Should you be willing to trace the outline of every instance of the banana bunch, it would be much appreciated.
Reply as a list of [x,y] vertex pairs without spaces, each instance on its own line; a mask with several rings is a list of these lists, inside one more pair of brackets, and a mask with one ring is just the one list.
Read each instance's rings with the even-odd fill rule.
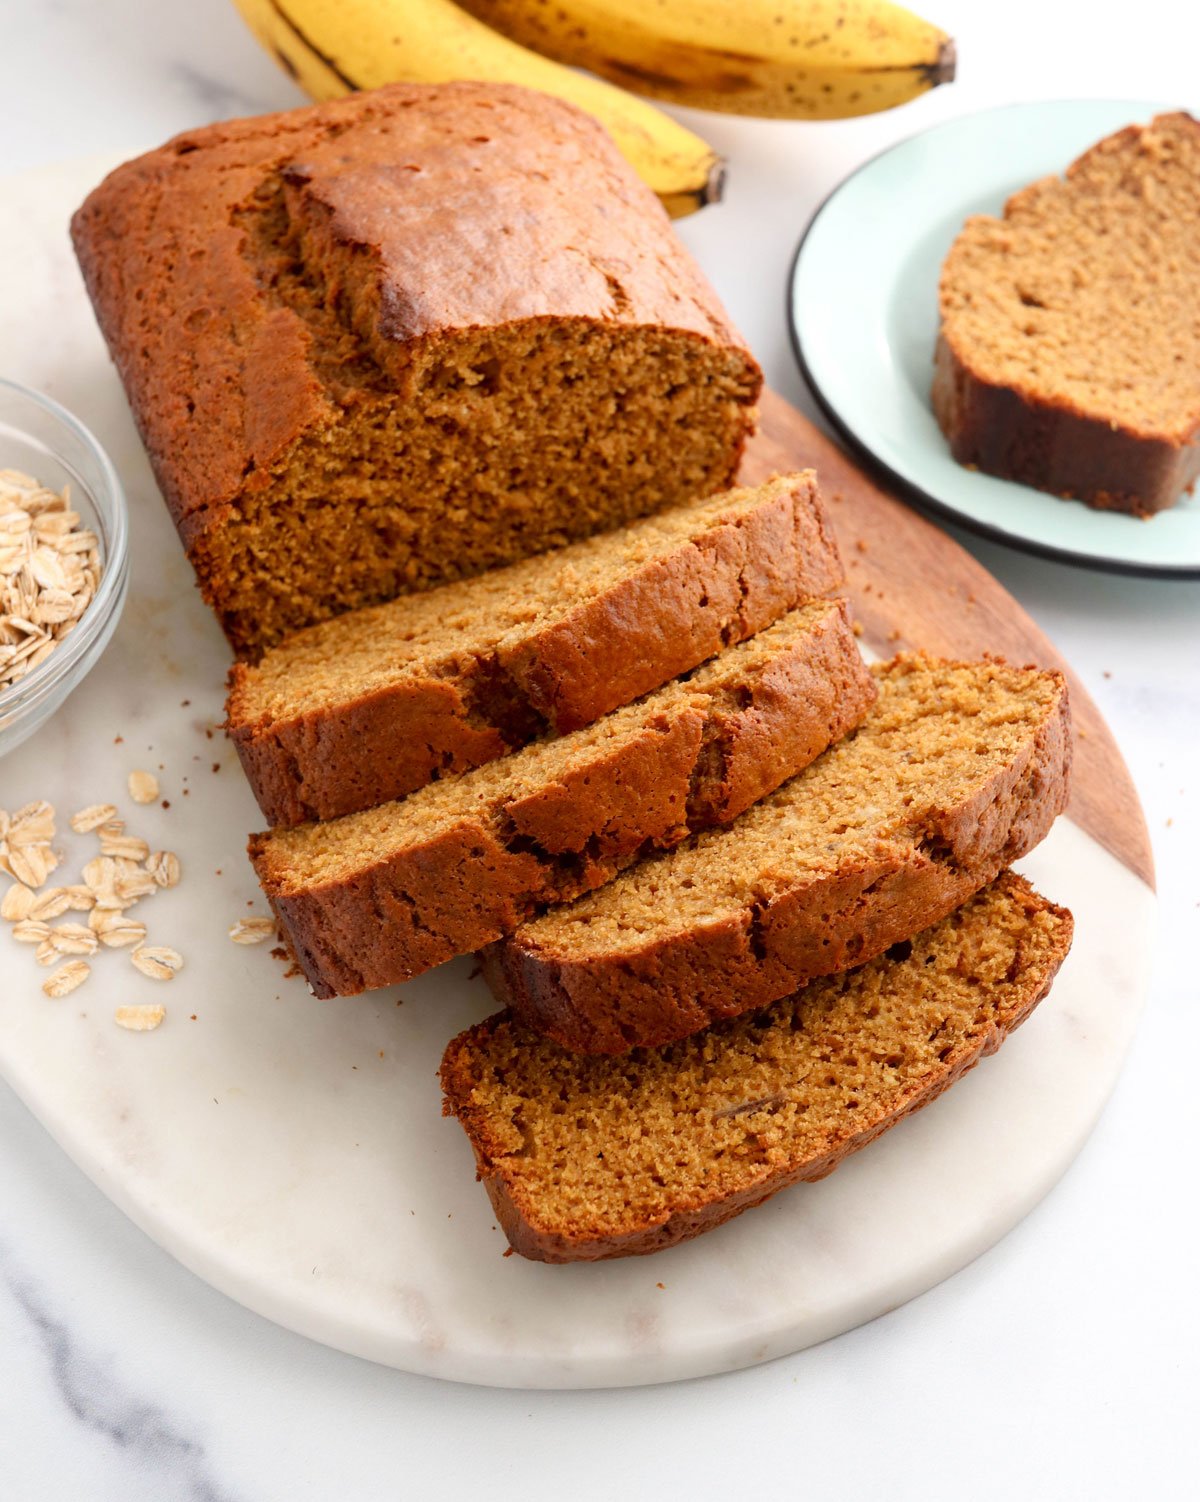
[[273,0],[234,0],[261,44],[314,99],[326,99],[393,81],[436,82],[470,79],[520,84],[567,100],[590,113],[606,127],[623,154],[676,218],[720,198],[724,164],[704,140],[626,89],[687,105],[753,115],[817,119],[869,113],[902,103],[954,76],[954,46],[943,33],[887,0],[630,0],[555,0],[551,6],[526,0]]
[[936,27],[888,0],[617,0],[555,0],[549,4],[518,0],[459,0],[465,9],[508,37],[561,62],[576,65],[640,93],[679,104],[732,113],[774,118],[829,119],[874,113],[900,105],[955,75],[954,42]]
[[520,84],[569,101],[595,116],[608,130],[620,150],[674,217],[681,217],[719,199],[724,165],[708,144],[655,107],[597,78],[588,78],[508,40],[448,0],[234,0],[259,41],[314,99],[326,99],[396,81],[439,83],[468,79]]

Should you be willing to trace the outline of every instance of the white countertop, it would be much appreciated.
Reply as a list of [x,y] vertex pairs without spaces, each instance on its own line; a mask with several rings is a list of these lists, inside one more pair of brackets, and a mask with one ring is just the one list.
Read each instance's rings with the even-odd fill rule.
[[[1200,1467],[1200,1294],[1195,1156],[1200,1114],[1189,1051],[1200,993],[1194,949],[1200,930],[1200,749],[1200,584],[1141,581],[1074,570],[962,537],[1061,647],[1111,722],[1141,791],[1158,860],[1163,935],[1151,1003],[1121,1085],[1091,1142],[1057,1190],[1000,1245],[940,1288],[869,1326],[801,1355],[736,1375],[648,1390],[540,1394],[468,1388],[409,1377],[328,1351],[246,1312],[184,1271],[124,1218],[62,1153],[6,1088],[0,1093],[0,1492],[21,1502],[63,1498],[215,1502],[448,1495],[742,1497],[759,1490],[824,1497],[1117,1498],[1194,1496]],[[696,117],[731,163],[727,201],[680,226],[780,391],[811,410],[791,358],[782,310],[785,269],[811,210],[849,169],[893,140],[947,116],[1013,99],[1069,96],[1154,97],[1196,108],[1199,23],[1167,0],[1149,0],[1106,21],[1106,9],[1012,3],[1002,8],[945,0],[929,12],[959,38],[960,82],[893,115],[813,127]],[[0,174],[106,149],[136,152],[203,120],[290,106],[301,98],[252,41],[226,0],[59,1],[8,7]]]

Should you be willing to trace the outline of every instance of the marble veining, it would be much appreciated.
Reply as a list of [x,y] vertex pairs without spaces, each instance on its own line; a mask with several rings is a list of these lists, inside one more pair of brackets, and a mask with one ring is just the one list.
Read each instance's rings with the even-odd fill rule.
[[68,1322],[50,1310],[44,1291],[27,1271],[19,1267],[12,1250],[0,1241],[0,1284],[6,1289],[41,1348],[57,1397],[75,1423],[129,1456],[161,1488],[160,1495],[195,1502],[238,1502],[234,1494],[217,1483],[202,1444],[184,1434],[166,1411],[124,1386],[115,1378],[110,1364],[82,1349]]

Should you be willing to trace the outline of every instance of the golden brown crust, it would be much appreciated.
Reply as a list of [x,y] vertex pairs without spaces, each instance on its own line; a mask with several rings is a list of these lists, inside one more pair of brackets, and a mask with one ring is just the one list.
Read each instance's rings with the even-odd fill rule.
[[[931,1103],[1001,1045],[1047,995],[1072,943],[1072,914],[1040,897],[1019,877],[1007,872],[997,885],[1007,900],[1025,909],[1029,919],[1052,925],[1053,939],[1046,952],[1031,962],[1018,944],[1007,985],[987,1001],[986,1015],[962,1042],[938,1062],[938,1067],[897,1095],[856,1116],[857,1131],[847,1132],[820,1152],[784,1151],[773,1165],[747,1174],[747,1182],[733,1193],[695,1194],[672,1191],[670,1213],[618,1233],[552,1229],[546,1223],[546,1209],[523,1183],[519,1161],[511,1157],[512,1145],[497,1138],[493,1114],[475,1101],[479,1057],[486,1053],[488,1037],[498,1028],[510,1025],[509,1013],[499,1013],[460,1035],[448,1045],[441,1069],[445,1115],[456,1115],[472,1143],[479,1173],[502,1229],[516,1253],[534,1260],[559,1263],[651,1254],[711,1230],[794,1184],[819,1180],[905,1117]],[[716,1078],[721,1076],[721,1037],[715,1036],[706,1056]],[[905,960],[890,961],[898,973],[903,971]],[[603,1153],[604,1141],[597,1138],[596,1151]]]
[[930,811],[930,826],[910,841],[881,840],[873,857],[856,859],[820,876],[790,876],[782,854],[779,868],[763,872],[764,896],[724,918],[577,959],[562,947],[539,944],[535,927],[520,930],[483,952],[484,975],[496,998],[524,1022],[571,1051],[616,1055],[637,1046],[660,1046],[785,996],[801,982],[856,966],[941,919],[1040,842],[1066,804],[1071,758],[1070,715],[1065,683],[1058,674],[1055,709],[1012,761],[988,777],[969,800]]
[[1065,406],[1033,400],[1020,391],[981,379],[941,333],[936,347],[932,407],[957,462],[1068,499],[1080,499],[1096,509],[1115,510],[1146,518],[1173,505],[1200,478],[1200,443],[1181,444],[1141,434]]
[[1101,509],[1148,517],[1175,503],[1200,475],[1200,405],[1197,276],[1193,229],[1200,192],[1200,122],[1178,111],[1122,129],[1098,142],[1069,166],[1062,177],[1047,177],[1011,195],[1000,218],[980,214],[968,220],[946,256],[939,284],[940,325],[932,392],[932,409],[959,463]]
[[237,664],[231,675],[227,726],[264,817],[273,827],[327,819],[404,796],[438,776],[463,772],[501,756],[548,728],[561,733],[579,728],[696,666],[728,645],[752,636],[806,597],[823,595],[841,583],[842,565],[812,471],[766,488],[754,508],[709,519],[671,550],[615,577],[612,586],[488,650],[463,640],[452,663],[437,662],[426,676],[407,675],[351,701],[294,715],[268,716],[257,707],[253,690],[262,669]]
[[347,995],[405,980],[508,933],[537,909],[595,888],[650,849],[670,848],[693,830],[727,822],[810,762],[863,717],[876,694],[855,642],[844,600],[829,604],[818,627],[796,636],[705,703],[695,694],[664,713],[649,715],[640,733],[594,746],[566,775],[505,801],[496,815],[481,807],[392,855],[359,864],[349,875],[296,885],[277,837],[256,834],[250,841],[251,860],[294,953],[317,996]]
[[[600,125],[568,104],[519,87],[465,82],[436,86],[400,84],[285,113],[222,123],[189,132],[111,173],[73,216],[72,236],[84,279],[166,501],[206,594],[240,654],[257,655],[276,625],[252,620],[232,585],[221,539],[254,498],[266,496],[302,439],[319,439],[361,402],[347,371],[369,364],[373,384],[411,395],[413,367],[461,337],[514,326],[576,327],[613,337],[630,330],[654,330],[710,352],[738,391],[743,416],[710,488],[732,482],[762,376],[700,272],[677,241],[657,201],[627,166]],[[332,311],[319,332],[276,291],[280,276],[297,259]],[[246,225],[273,191],[288,237],[263,257]],[[286,577],[278,584],[280,620],[297,626],[331,613],[330,603],[288,596]],[[505,534],[506,557],[521,556],[519,516]],[[532,525],[524,553],[545,545]],[[441,509],[462,508],[451,486]],[[668,421],[661,429],[664,450],[674,437]]]

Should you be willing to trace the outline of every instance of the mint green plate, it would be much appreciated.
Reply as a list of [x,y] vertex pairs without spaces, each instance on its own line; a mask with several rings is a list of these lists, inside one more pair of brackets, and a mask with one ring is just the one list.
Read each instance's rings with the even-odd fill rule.
[[1087,147],[1123,125],[1147,121],[1166,106],[1134,101],[1059,101],[1008,106],[949,121],[902,142],[867,163],[838,187],[816,213],[797,252],[790,281],[789,310],[797,357],[818,402],[845,437],[891,474],[915,503],[1007,544],[1085,566],[1141,574],[1200,578],[1200,497],[1187,497],[1149,521],[1101,511],[963,468],[953,460],[930,408],[930,386],[937,327],[937,286],[942,261],[967,215],[1000,212],[1010,194],[1042,176],[1060,173]]

